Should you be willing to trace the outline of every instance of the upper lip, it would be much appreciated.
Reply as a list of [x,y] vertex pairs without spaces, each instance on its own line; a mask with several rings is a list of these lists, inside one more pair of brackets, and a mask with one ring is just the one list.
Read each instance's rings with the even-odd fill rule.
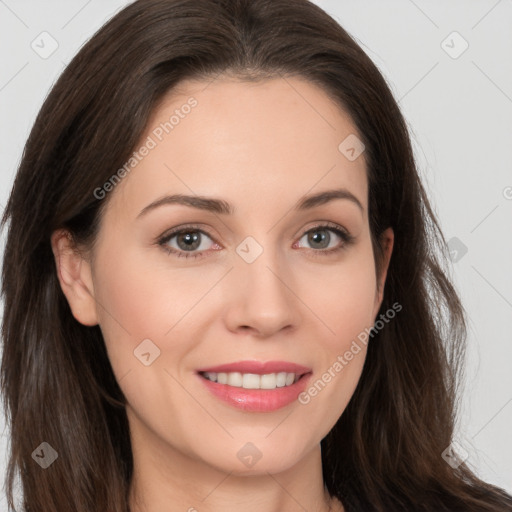
[[239,361],[211,367],[198,369],[197,372],[201,373],[205,372],[226,373],[235,372],[244,373],[259,374],[259,375],[283,372],[290,373],[294,373],[297,375],[302,375],[311,372],[311,368],[310,368],[294,363],[282,361],[268,361],[264,362],[260,361]]

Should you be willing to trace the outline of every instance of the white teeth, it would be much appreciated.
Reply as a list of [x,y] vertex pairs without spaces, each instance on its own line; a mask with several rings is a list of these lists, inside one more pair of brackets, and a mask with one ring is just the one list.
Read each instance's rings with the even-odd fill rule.
[[261,380],[260,375],[247,373],[249,374],[243,374],[242,381],[242,387],[246,389],[260,389],[260,382]]
[[226,373],[217,373],[217,382],[221,384],[227,384],[228,380],[228,374]]
[[260,376],[260,388],[263,389],[275,389],[276,385],[276,379],[275,374],[265,374]]
[[288,386],[289,386],[294,383],[295,378],[295,374],[291,373],[287,374],[286,373],[285,385]]
[[[232,373],[228,373],[227,376],[227,384],[234,387],[242,387],[243,382],[242,378],[242,374],[238,372],[234,372]],[[213,373],[213,376],[215,376],[215,373]]]
[[281,372],[276,375],[276,383],[277,387],[284,387],[286,384],[286,374],[285,372]]
[[210,381],[237,387],[242,387],[245,389],[276,389],[274,388],[289,386],[296,382],[301,377],[293,373],[282,372],[262,375],[249,373],[243,374],[239,372],[224,373],[206,372],[202,375]]

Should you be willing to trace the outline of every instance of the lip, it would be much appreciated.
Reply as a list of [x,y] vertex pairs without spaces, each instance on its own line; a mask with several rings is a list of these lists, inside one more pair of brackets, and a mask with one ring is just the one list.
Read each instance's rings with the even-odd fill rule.
[[294,363],[282,361],[269,361],[265,362],[252,360],[254,361],[240,361],[221,365],[213,367],[203,368],[196,370],[199,373],[207,372],[224,373],[236,372],[257,374],[259,375],[282,372],[291,373],[301,376],[312,371],[310,368]]
[[[261,362],[257,361],[241,361],[197,370],[197,377],[213,395],[231,406],[244,411],[253,412],[271,412],[282,408],[297,400],[298,396],[304,391],[312,375],[311,369],[298,364],[280,361]],[[236,387],[211,381],[202,375],[203,372],[230,372],[251,373],[260,375],[279,372],[294,373],[301,376],[294,384],[270,390],[258,389],[246,389],[242,387]]]

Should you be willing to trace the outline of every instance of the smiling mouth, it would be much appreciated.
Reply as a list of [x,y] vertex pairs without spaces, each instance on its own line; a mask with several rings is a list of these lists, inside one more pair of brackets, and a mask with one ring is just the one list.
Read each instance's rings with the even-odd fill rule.
[[292,386],[302,378],[312,372],[300,374],[291,372],[283,372],[263,374],[232,372],[198,372],[202,377],[212,382],[226,385],[231,387],[258,390],[270,390]]

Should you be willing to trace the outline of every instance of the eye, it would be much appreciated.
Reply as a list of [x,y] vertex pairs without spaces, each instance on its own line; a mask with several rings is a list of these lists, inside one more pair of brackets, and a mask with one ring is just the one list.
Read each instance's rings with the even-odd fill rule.
[[[354,237],[341,227],[335,224],[328,223],[326,224],[318,225],[306,232],[299,241],[300,246],[303,247],[301,242],[304,238],[306,244],[310,244],[311,248],[319,250],[313,252],[327,255],[343,249],[354,241]],[[342,241],[336,244],[336,238]],[[334,232],[334,237],[330,234]],[[334,245],[330,244],[334,241]]]
[[167,252],[175,255],[176,257],[195,258],[204,256],[204,251],[208,251],[208,244],[206,238],[213,242],[212,238],[204,231],[193,226],[187,226],[180,229],[176,229],[164,235],[158,242]]
[[[158,243],[168,254],[172,254],[177,257],[194,258],[204,257],[208,252],[208,239],[213,242],[214,250],[218,250],[222,247],[214,241],[210,235],[196,226],[191,225],[173,229],[173,230],[163,235],[158,241]],[[301,241],[306,238],[306,243],[311,245],[315,255],[320,255],[327,256],[345,248],[354,241],[354,237],[339,225],[331,223],[327,223],[316,226],[305,233],[298,242],[298,248],[303,246]],[[342,241],[336,244],[336,238]],[[330,244],[334,241],[335,245]],[[297,247],[297,242],[294,246]]]

